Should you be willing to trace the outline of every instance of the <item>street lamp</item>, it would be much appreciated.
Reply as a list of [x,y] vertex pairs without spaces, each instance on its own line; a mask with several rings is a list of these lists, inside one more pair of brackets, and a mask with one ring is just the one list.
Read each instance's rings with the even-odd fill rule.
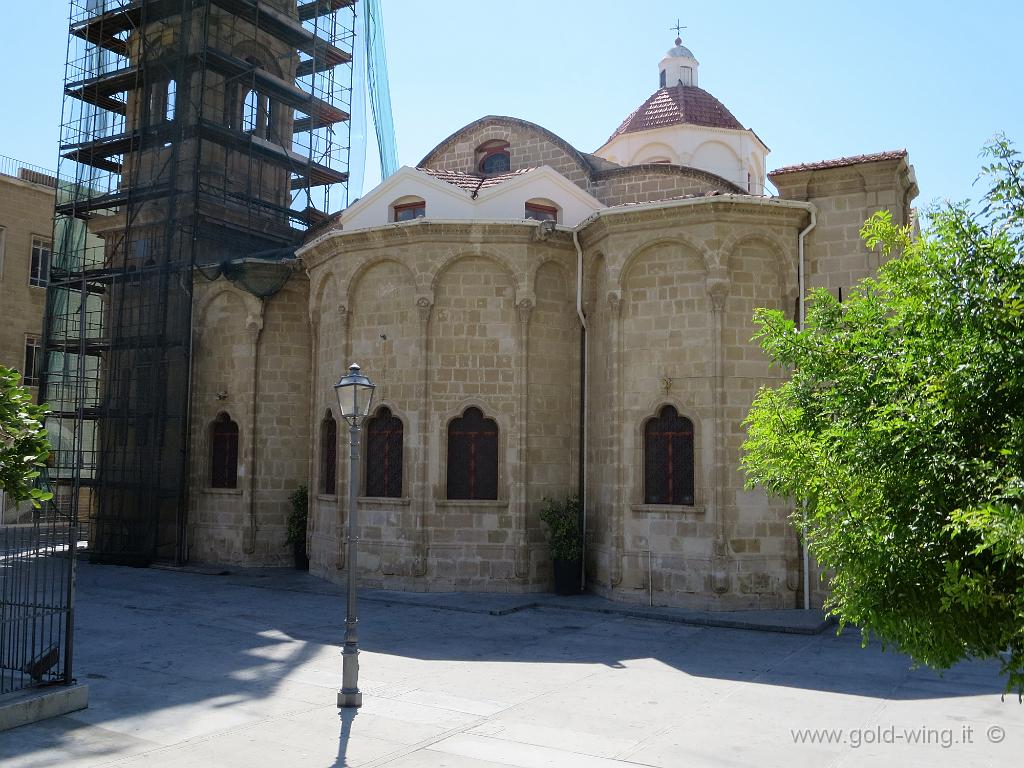
[[350,435],[349,512],[348,521],[347,588],[347,607],[345,640],[342,652],[343,662],[342,686],[337,697],[338,707],[361,707],[362,696],[358,686],[358,660],[356,588],[358,467],[359,461],[359,436],[361,424],[369,412],[375,386],[361,371],[357,364],[352,364],[345,375],[334,385],[342,417],[349,423]]

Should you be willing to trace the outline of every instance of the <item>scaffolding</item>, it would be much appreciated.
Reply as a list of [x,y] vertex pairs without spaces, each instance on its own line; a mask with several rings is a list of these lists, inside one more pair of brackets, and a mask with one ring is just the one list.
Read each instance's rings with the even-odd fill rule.
[[307,230],[346,204],[356,0],[71,0],[53,251],[44,338],[46,357],[39,397],[53,409],[47,426],[54,448],[47,474],[56,507],[85,527],[92,561],[144,565],[157,560],[183,562],[188,501],[193,275],[257,261],[286,270]]

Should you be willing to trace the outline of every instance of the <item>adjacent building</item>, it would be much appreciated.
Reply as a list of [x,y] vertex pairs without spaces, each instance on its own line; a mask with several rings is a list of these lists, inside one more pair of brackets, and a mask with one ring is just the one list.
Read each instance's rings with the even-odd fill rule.
[[[52,224],[56,182],[54,174],[7,157],[0,156],[0,365],[21,371],[23,384],[37,397],[42,362],[42,336],[46,289],[48,283],[52,248]],[[11,522],[17,513],[0,490],[0,521]]]

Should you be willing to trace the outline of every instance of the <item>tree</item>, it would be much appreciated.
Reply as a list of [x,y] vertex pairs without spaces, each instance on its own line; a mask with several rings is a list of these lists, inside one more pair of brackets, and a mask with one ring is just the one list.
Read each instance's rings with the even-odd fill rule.
[[780,386],[759,390],[746,421],[748,432],[742,463],[750,485],[760,483],[769,493],[795,499],[794,523],[806,526],[806,544],[821,566],[832,572],[826,610],[863,630],[865,643],[872,635],[910,654],[916,662],[943,669],[964,658],[999,658],[1008,689],[1024,694],[1024,177],[1021,156],[1003,136],[998,136],[982,152],[989,159],[980,177],[992,184],[978,212],[960,203],[932,213],[928,233],[915,240],[883,211],[872,216],[861,230],[867,244],[892,257],[875,278],[862,281],[843,304],[826,291],[811,292],[805,330],[798,330],[780,311],[758,310],[759,341],[773,362],[793,369],[792,377]]
[[34,481],[40,474],[40,470],[49,454],[49,447],[42,421],[47,411],[45,407],[33,404],[29,393],[20,383],[20,373],[0,365],[0,489],[16,502],[31,499],[34,506],[38,508],[41,502],[51,498],[51,494],[34,487]]

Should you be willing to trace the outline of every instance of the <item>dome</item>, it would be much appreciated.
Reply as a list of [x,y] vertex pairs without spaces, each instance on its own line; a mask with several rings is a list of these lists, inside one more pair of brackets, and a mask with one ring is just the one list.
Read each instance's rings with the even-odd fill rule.
[[675,41],[675,47],[671,48],[666,54],[667,57],[680,57],[695,58],[691,51],[683,45],[681,38],[677,37]]
[[619,135],[669,126],[686,124],[716,128],[736,129],[743,130],[743,126],[719,100],[706,91],[696,86],[677,85],[659,89],[636,110],[628,116],[610,137],[609,141]]

